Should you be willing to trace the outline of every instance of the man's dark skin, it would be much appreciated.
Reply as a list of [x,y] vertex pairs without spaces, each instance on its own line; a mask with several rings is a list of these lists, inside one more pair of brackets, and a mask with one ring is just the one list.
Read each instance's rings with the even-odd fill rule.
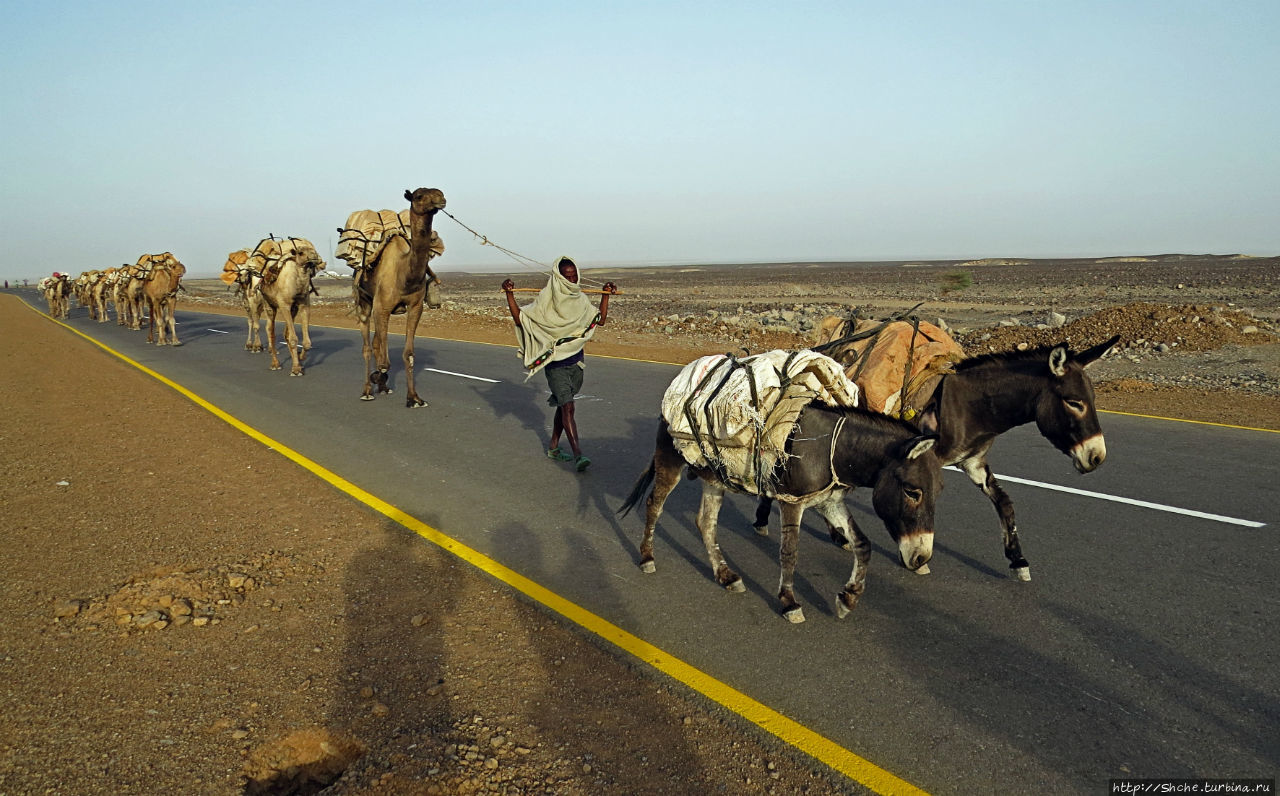
[[[553,423],[553,429],[549,447],[553,449],[558,447],[562,432],[567,439],[575,458],[582,456],[574,413],[575,402],[569,401],[556,408]],[[506,296],[509,311],[516,325],[520,325],[520,311],[512,291],[515,286],[513,280],[507,279],[501,284]],[[607,320],[609,299],[611,295],[617,292],[616,286],[611,281],[603,286],[599,310],[600,318],[599,325],[603,326]],[[561,263],[560,274],[573,283],[578,283],[578,273],[575,263],[566,260]]]

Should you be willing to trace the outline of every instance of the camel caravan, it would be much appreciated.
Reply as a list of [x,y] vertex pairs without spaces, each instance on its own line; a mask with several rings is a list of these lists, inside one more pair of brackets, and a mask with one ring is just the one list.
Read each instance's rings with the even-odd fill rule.
[[49,303],[51,317],[66,318],[69,307],[68,296],[74,294],[79,305],[87,309],[90,319],[103,323],[110,321],[109,305],[114,306],[118,324],[134,330],[141,330],[144,317],[149,318],[148,344],[181,346],[176,329],[175,306],[186,267],[169,252],[158,254],[143,254],[136,263],[83,272],[73,281],[68,275],[56,273],[39,281],[38,287]]

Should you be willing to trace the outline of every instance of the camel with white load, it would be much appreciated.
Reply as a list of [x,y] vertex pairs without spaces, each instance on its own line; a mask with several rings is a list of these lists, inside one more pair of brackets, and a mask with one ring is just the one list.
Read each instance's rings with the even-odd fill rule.
[[[313,278],[325,265],[312,243],[304,238],[289,238],[277,239],[272,236],[260,241],[248,258],[246,266],[261,276],[259,288],[268,316],[268,345],[271,358],[270,370],[280,370],[281,366],[276,349],[275,321],[281,309],[286,309],[288,316],[285,320],[285,339],[292,361],[291,376],[303,376],[303,363],[312,345],[309,333],[309,317],[310,297],[314,293]],[[301,347],[295,324],[301,325]]]

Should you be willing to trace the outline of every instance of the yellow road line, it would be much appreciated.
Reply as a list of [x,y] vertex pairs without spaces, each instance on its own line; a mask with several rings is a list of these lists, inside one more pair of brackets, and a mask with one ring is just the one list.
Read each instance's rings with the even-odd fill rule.
[[1112,410],[1100,410],[1099,412],[1103,413],[1142,418],[1209,426],[1270,433],[1280,433],[1280,430],[1245,426],[1205,421],[1176,418]]
[[188,389],[64,322],[49,319],[171,388],[231,426],[291,460],[333,486],[468,563],[507,584],[559,614],[750,721],[817,760],[881,795],[910,794],[927,796],[927,792],[864,759],[827,738],[591,612],[384,501],[266,435]]

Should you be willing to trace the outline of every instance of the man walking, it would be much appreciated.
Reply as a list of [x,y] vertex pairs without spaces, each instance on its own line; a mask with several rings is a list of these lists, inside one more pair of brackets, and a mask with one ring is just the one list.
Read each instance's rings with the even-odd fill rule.
[[[609,298],[618,290],[612,282],[603,285],[598,311],[583,294],[576,265],[569,257],[560,257],[548,282],[533,302],[522,308],[517,305],[513,294],[514,282],[508,278],[502,285],[515,326],[527,378],[544,369],[551,394],[547,402],[556,408],[547,457],[557,461],[573,461],[577,470],[582,473],[590,464],[590,459],[582,452],[576,423],[574,398],[583,385],[585,365],[584,348],[596,329],[607,321]],[[562,433],[567,439],[573,454],[566,453],[559,447]]]

